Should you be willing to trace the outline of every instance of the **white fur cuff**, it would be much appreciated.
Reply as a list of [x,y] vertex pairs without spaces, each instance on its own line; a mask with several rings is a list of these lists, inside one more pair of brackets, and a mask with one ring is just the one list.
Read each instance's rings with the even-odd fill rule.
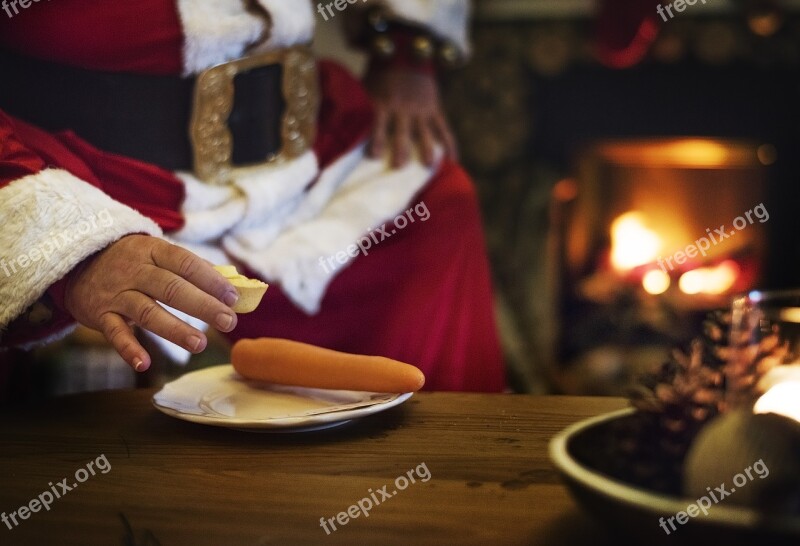
[[470,0],[380,0],[391,12],[395,17],[427,27],[431,32],[454,43],[465,56],[471,52],[468,35],[468,25],[470,13]]
[[161,229],[151,220],[113,199],[98,189],[63,170],[48,169],[15,181],[0,190],[0,220],[2,227],[0,234],[0,300],[4,304],[0,310],[0,328],[4,328],[44,294],[48,288],[62,278],[85,258],[129,234],[138,233],[161,236]]
[[283,48],[309,42],[313,36],[314,26],[314,16],[311,4],[308,0],[258,0],[270,16],[271,27],[267,29],[267,20],[246,10],[244,2],[233,0],[178,0],[177,4],[184,35],[184,74],[189,75],[198,73],[212,66],[243,56],[247,48],[257,43],[268,30],[269,39],[254,52]]
[[268,41],[259,50],[269,50],[308,43],[313,39],[315,27],[315,19],[314,10],[310,1],[296,0],[289,1],[285,0],[258,0],[269,14],[272,24]]
[[184,74],[188,75],[197,73],[215,65],[241,56],[248,44],[256,43],[264,31],[266,23],[259,17],[246,11],[243,3],[229,0],[178,0],[177,4],[184,35]]

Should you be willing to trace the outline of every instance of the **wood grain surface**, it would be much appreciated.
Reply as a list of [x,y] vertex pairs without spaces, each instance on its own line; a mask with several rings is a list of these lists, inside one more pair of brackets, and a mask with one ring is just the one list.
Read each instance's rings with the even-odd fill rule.
[[[152,390],[98,393],[57,399],[46,406],[0,414],[0,512],[11,513],[46,491],[66,477],[71,487],[77,471],[104,454],[111,470],[96,473],[52,503],[49,509],[31,513],[15,527],[0,523],[0,544],[19,545],[295,545],[594,545],[611,543],[602,528],[577,508],[548,459],[547,442],[564,427],[581,419],[625,407],[623,399],[439,393],[420,393],[398,408],[329,431],[289,434],[257,434],[197,425],[164,416],[151,406]],[[371,494],[380,503],[341,526],[335,517]],[[413,470],[416,482],[399,491],[395,479]],[[326,533],[319,521],[322,517],[333,520],[337,530]],[[387,493],[398,492],[387,499],[377,492],[385,485]]]

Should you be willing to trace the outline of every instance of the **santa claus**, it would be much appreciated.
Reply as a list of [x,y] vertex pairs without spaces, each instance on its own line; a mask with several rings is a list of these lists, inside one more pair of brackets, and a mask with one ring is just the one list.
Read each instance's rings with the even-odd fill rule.
[[[11,15],[0,12],[0,125],[0,346],[25,347],[61,336],[77,322],[100,331],[133,369],[147,371],[152,360],[133,333],[137,327],[191,354],[205,350],[208,325],[235,339],[266,336],[285,337],[349,352],[383,355],[416,364],[426,373],[428,389],[498,391],[506,384],[493,316],[490,282],[477,202],[471,182],[454,161],[455,148],[439,103],[436,72],[467,55],[468,0],[373,0],[366,3],[335,0],[330,13],[348,19],[353,41],[373,54],[364,87],[336,65],[316,62],[307,47],[313,33],[316,8],[307,0],[143,0],[136,2],[61,0],[19,8],[20,2],[10,2]],[[236,264],[246,274],[274,284],[257,313],[238,316],[232,311],[238,292],[210,264]]]

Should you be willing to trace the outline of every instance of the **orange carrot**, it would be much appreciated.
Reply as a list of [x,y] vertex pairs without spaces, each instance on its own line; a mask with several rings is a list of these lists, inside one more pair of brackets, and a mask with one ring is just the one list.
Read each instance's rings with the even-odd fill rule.
[[348,354],[289,340],[270,338],[244,339],[235,343],[232,350],[232,363],[236,371],[245,378],[277,384],[326,389],[348,390],[389,393],[401,393],[417,391],[424,385],[425,378],[422,372],[414,366],[383,357]]

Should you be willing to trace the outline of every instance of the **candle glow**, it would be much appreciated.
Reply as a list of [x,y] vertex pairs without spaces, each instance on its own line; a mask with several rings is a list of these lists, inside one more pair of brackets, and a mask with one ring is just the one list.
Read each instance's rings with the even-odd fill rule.
[[778,383],[773,386],[763,395],[756,401],[753,412],[757,414],[772,413],[784,416],[794,420],[800,423],[800,380],[790,380]]

